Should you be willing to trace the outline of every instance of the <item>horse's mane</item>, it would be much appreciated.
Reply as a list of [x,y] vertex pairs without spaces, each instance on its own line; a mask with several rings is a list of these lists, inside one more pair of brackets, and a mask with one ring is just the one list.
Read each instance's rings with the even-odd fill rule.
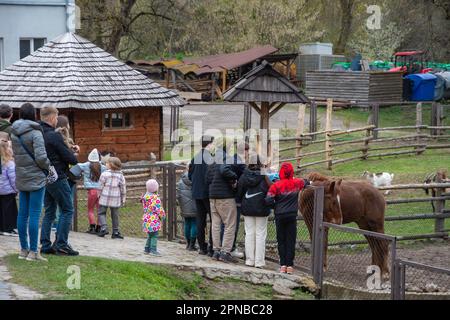
[[323,182],[330,181],[330,179],[324,175],[320,173],[316,172],[311,172],[305,177],[312,182]]

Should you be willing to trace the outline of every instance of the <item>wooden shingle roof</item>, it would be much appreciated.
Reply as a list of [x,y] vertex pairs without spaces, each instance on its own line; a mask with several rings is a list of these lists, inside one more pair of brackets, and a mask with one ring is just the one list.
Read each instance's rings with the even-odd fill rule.
[[91,109],[103,109],[136,107],[181,106],[186,102],[176,93],[161,86],[80,36],[70,33],[66,33],[9,67],[0,74],[0,103],[5,103],[16,109],[26,102],[30,102],[37,108],[48,106],[60,108]]
[[267,102],[272,103],[276,102],[287,103],[307,103],[309,100],[303,93],[284,76],[272,68],[272,67],[267,61],[263,61],[260,65],[256,67],[246,74],[232,87],[225,92],[223,96],[225,101],[238,102]]

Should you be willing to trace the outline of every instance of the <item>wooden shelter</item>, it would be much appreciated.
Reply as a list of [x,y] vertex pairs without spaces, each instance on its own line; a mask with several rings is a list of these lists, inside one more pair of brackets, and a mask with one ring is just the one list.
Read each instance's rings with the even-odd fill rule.
[[284,76],[273,68],[267,61],[264,61],[241,78],[236,84],[224,93],[224,100],[231,102],[244,102],[249,104],[260,116],[260,129],[265,130],[267,135],[266,140],[268,142],[267,149],[267,155],[270,155],[270,144],[268,132],[269,128],[269,122],[271,117],[288,103],[300,103],[304,104],[308,102],[307,97],[294,85]]
[[162,107],[171,106],[181,106],[186,103],[174,92],[161,86],[80,36],[70,33],[66,33],[0,73],[0,102],[18,109],[23,103],[30,102],[38,109],[48,106],[54,106],[69,117],[74,140],[81,148],[80,160],[85,160],[91,149],[97,148],[101,151],[113,152],[124,161],[146,160],[152,152],[160,159],[162,158],[163,136],[163,116]]

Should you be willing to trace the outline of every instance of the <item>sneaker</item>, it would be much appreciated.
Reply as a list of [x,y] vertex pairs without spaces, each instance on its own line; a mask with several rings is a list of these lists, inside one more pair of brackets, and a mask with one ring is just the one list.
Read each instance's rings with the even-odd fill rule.
[[18,233],[14,230],[6,232],[3,232],[3,235],[8,236],[14,237],[18,237]]
[[161,253],[156,250],[152,251],[150,251],[149,254],[155,256],[161,256]]
[[29,250],[21,249],[20,253],[19,254],[18,259],[23,260],[25,260],[27,257],[29,253]]
[[219,260],[220,261],[227,263],[236,263],[238,262],[236,258],[235,258],[229,253],[220,253]]
[[287,269],[287,267],[285,266],[281,266],[279,270],[280,273],[286,273]]
[[208,255],[208,251],[203,249],[200,249],[198,253],[200,254],[198,255]]
[[149,253],[150,255],[150,249],[147,247],[145,247],[144,250],[144,254],[148,255]]
[[110,233],[106,230],[101,230],[96,234],[100,237],[104,237],[104,236],[109,234]]
[[244,253],[239,251],[237,248],[235,250],[231,252],[231,255],[236,258],[240,259],[244,258]]
[[43,254],[56,254],[57,251],[54,246],[50,247],[49,249],[45,249],[41,248],[40,253]]
[[41,254],[37,252],[33,252],[31,250],[26,258],[27,261],[42,261],[47,262],[48,260],[40,255]]
[[63,248],[58,248],[56,252],[57,255],[68,256],[78,256],[80,252],[76,251],[68,245],[69,246],[61,247]]
[[286,273],[289,274],[293,274],[294,270],[295,269],[291,266],[290,266],[286,268]]
[[85,232],[89,234],[93,234],[97,233],[95,231],[96,225],[90,225],[88,230]]
[[113,233],[111,237],[113,239],[124,239],[124,238],[121,234],[120,232],[116,232],[118,233]]
[[215,251],[213,254],[212,259],[219,261],[220,257],[220,253],[219,251]]

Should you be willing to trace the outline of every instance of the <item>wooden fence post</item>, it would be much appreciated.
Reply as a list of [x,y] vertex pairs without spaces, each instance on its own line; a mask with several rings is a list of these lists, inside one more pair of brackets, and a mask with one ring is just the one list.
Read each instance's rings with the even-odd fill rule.
[[[421,142],[421,136],[420,138],[421,132],[421,127],[423,123],[422,103],[420,101],[416,106],[416,132],[417,134],[416,143],[418,146]],[[424,151],[425,150],[421,147],[417,147],[415,148],[416,152],[416,155],[419,155],[423,153]]]
[[369,140],[372,135],[372,129],[368,128],[366,132],[366,140],[364,142],[364,148],[362,152],[362,160],[367,160],[368,157],[369,147],[370,140]]
[[373,130],[373,135],[374,139],[378,139],[378,130],[377,130],[379,127],[379,105],[377,104],[373,104],[371,107],[371,119],[370,124],[375,126],[375,128]]
[[332,127],[332,117],[333,103],[333,99],[327,99],[326,121],[325,135],[326,137],[325,147],[326,153],[327,169],[330,170],[332,169],[332,144],[331,137],[332,131],[331,133]]
[[298,123],[296,136],[298,140],[296,140],[296,156],[294,156],[298,159],[296,161],[297,169],[300,165],[300,160],[302,144],[302,140],[300,140],[304,131],[304,125],[306,106],[305,104],[301,104],[299,105],[298,118]]
[[74,187],[75,188],[73,196],[74,198],[74,212],[73,219],[72,230],[76,232],[78,231],[78,189],[76,184]]
[[[310,129],[309,131],[310,133],[317,132],[317,105],[315,101],[313,100],[310,105],[310,121],[309,126],[310,124]],[[314,134],[312,137],[311,135],[312,141],[316,140],[316,136]]]
[[[445,218],[436,218],[435,223],[435,233],[444,232],[445,228]],[[434,205],[436,214],[443,214],[444,212],[445,200],[436,200]],[[442,197],[445,192],[445,188],[436,188],[436,192],[435,197]],[[436,183],[443,183],[444,181],[438,176],[436,180]]]

